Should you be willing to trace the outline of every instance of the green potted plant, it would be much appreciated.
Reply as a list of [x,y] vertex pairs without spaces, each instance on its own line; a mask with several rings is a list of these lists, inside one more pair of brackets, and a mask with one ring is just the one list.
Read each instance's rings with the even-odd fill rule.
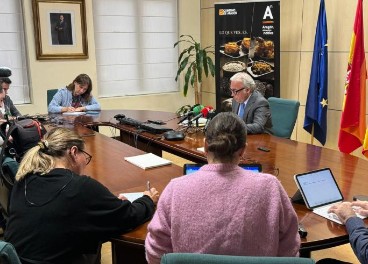
[[177,41],[174,45],[175,48],[180,42],[185,42],[189,45],[180,53],[178,60],[178,68],[175,80],[177,81],[181,73],[185,74],[184,77],[184,84],[183,93],[185,97],[187,95],[189,83],[194,89],[195,95],[195,103],[201,103],[201,86],[203,78],[203,72],[207,78],[210,73],[214,78],[215,71],[215,67],[212,59],[207,55],[214,54],[214,50],[212,45],[204,48],[201,47],[200,43],[196,42],[192,36],[188,35],[180,35],[178,43]]

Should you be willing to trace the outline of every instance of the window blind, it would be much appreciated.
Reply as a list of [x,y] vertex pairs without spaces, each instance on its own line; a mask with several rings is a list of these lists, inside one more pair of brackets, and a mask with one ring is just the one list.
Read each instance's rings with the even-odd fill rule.
[[99,97],[108,97],[149,94],[178,91],[178,86],[175,80],[177,66],[178,50],[172,46],[178,40],[177,25],[177,0],[94,0],[93,3],[97,72],[99,92]]
[[12,72],[12,76],[10,76],[12,83],[8,92],[9,95],[15,104],[19,104],[30,103],[30,99],[29,84],[27,70],[27,62],[25,48],[25,44],[21,0],[0,0],[0,66],[5,66],[11,68]]

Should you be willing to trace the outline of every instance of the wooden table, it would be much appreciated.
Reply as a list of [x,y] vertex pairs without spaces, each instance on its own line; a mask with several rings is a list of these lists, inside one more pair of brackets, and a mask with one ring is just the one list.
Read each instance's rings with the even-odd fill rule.
[[[260,163],[263,167],[263,171],[277,176],[290,197],[296,192],[297,188],[292,175],[299,173],[326,167],[331,169],[346,200],[352,200],[353,195],[366,193],[366,176],[368,169],[368,161],[333,150],[290,140],[262,134],[263,135],[249,135],[247,151],[243,159],[245,163]],[[86,137],[87,150],[95,155],[89,169],[91,175],[104,184],[114,193],[133,191],[141,191],[144,187],[145,182],[148,178],[161,192],[171,178],[182,174],[181,168],[174,166],[160,168],[145,172],[138,168],[123,161],[122,157],[143,152],[101,135],[92,137]],[[137,135],[136,129],[130,126],[118,124],[112,116],[118,112],[141,121],[152,119],[168,120],[176,116],[172,113],[145,111],[122,110],[120,111],[104,111],[98,116],[90,117],[84,116],[78,117],[77,121],[87,125],[106,125],[120,129],[120,138],[127,143],[136,136],[138,146],[145,151],[151,151],[158,154],[165,150],[185,158],[189,158],[196,162],[205,162],[204,153],[197,150],[198,146],[203,148],[204,136],[201,131],[187,135],[184,141],[166,141],[159,135],[154,135],[144,132]],[[311,251],[327,248],[348,243],[348,237],[345,227],[323,218],[309,211],[304,205],[293,204],[299,219],[308,232],[308,236],[302,240],[301,251],[302,256],[308,256]],[[113,263],[145,263],[144,256],[144,242],[147,230],[147,223],[136,229],[117,238],[112,239]],[[177,128],[177,119],[171,119],[166,126]],[[264,146],[270,149],[270,153],[258,150],[258,146]],[[123,168],[120,174],[116,166]],[[104,162],[95,162],[96,158]]]

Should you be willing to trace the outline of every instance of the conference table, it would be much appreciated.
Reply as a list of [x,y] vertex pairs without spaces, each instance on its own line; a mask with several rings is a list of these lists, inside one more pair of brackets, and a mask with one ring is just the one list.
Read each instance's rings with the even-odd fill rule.
[[[158,155],[162,155],[162,151],[167,151],[196,163],[205,163],[206,159],[204,152],[197,149],[204,146],[204,134],[203,129],[199,128],[188,129],[178,125],[178,117],[173,113],[143,110],[106,110],[97,115],[86,115],[75,117],[59,117],[63,124],[72,127],[84,135],[87,151],[93,155],[92,163],[87,167],[87,173],[106,186],[114,193],[143,191],[147,180],[161,192],[172,178],[182,175],[182,168],[173,164],[148,170],[143,170],[124,161],[123,157],[136,155],[148,152],[152,152]],[[331,169],[346,201],[351,201],[354,195],[361,194],[366,194],[366,180],[368,168],[368,161],[360,158],[333,150],[261,133],[260,135],[248,135],[247,139],[248,145],[241,163],[258,163],[262,165],[263,172],[274,174],[280,181],[288,194],[291,198],[298,189],[292,177],[296,174],[327,167]],[[348,236],[344,226],[321,217],[308,210],[304,204],[292,203],[300,221],[308,232],[307,238],[302,238],[301,251],[301,256],[309,257],[311,251],[324,249],[348,243]],[[145,263],[144,252],[144,243],[147,231],[147,222],[137,228],[118,237],[111,238],[113,263]],[[128,117],[144,122],[148,120],[165,120],[165,126],[176,130],[181,129],[187,130],[185,140],[177,141],[168,141],[161,135],[148,133],[132,126],[121,124],[113,117],[117,114],[124,114]],[[95,128],[101,126],[107,126],[120,132],[115,139],[103,135],[87,128]],[[269,148],[269,152],[260,151],[259,147]]]

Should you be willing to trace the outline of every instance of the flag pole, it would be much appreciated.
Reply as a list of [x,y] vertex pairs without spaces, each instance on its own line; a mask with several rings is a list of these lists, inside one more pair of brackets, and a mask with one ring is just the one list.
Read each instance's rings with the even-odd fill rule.
[[314,140],[314,123],[312,124],[311,133],[311,143],[313,146]]

